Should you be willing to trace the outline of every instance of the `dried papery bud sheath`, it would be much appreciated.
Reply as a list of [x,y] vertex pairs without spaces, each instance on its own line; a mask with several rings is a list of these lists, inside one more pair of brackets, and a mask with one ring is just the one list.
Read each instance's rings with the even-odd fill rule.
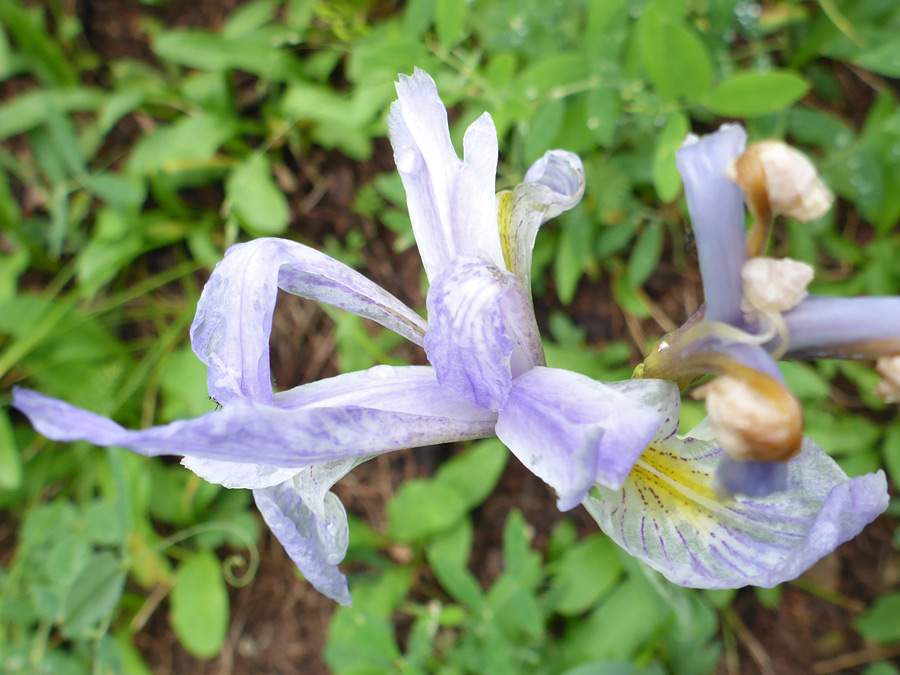
[[792,309],[808,296],[807,288],[814,276],[814,269],[808,264],[787,258],[779,259],[764,257],[756,257],[747,261],[741,271],[744,293],[744,311],[775,312],[785,312]]
[[787,461],[799,452],[802,440],[803,418],[799,401],[774,380],[760,374],[758,378],[752,379],[725,375],[717,377],[694,391],[693,397],[706,400],[707,413],[721,443],[728,455],[737,460],[766,462]]
[[878,384],[875,391],[877,395],[889,403],[900,403],[900,354],[883,357],[876,362],[876,370],[883,378]]
[[758,218],[767,219],[773,215],[780,214],[805,222],[821,218],[833,204],[833,196],[822,181],[815,167],[806,155],[780,141],[764,141],[750,145],[744,153],[727,168],[726,176],[740,185],[744,191],[748,204]]

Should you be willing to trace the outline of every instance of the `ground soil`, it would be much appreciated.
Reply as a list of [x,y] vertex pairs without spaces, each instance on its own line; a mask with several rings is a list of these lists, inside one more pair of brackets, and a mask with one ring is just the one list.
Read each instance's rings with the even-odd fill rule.
[[[883,517],[815,568],[797,585],[786,584],[778,609],[765,609],[751,589],[739,591],[731,616],[725,623],[726,651],[718,671],[719,675],[858,673],[867,662],[899,656],[864,645],[852,628],[854,618],[881,593],[898,587],[898,556],[890,541],[897,521]],[[273,537],[265,534],[261,543],[261,565],[251,584],[231,590],[232,614],[226,647],[219,657],[200,662],[182,649],[171,631],[164,600],[136,637],[136,644],[155,674],[315,674],[328,672],[321,654],[334,605],[297,576],[293,565]],[[356,164],[332,152],[313,150],[307,156],[284,158],[295,174],[288,191],[295,237],[321,245],[327,233],[342,238],[353,228],[365,235],[365,274],[413,306],[422,306],[419,263],[414,250],[398,254],[390,248],[393,235],[379,223],[355,215],[350,208],[357,188],[393,165],[388,145],[379,143],[373,160]],[[570,307],[557,306],[552,287],[536,308],[541,324],[552,310],[563,310],[588,332],[588,342],[600,347],[608,340],[626,340],[638,345],[682,321],[701,302],[699,280],[693,266],[682,269],[665,262],[648,283],[647,290],[659,310],[654,320],[628,322],[612,300],[607,280],[583,281]],[[170,0],[155,6],[131,0],[64,0],[84,23],[83,47],[98,54],[104,64],[125,57],[154,62],[143,22],[149,17],[171,26],[218,27],[240,0]],[[500,540],[503,525],[511,508],[520,509],[535,530],[534,547],[542,549],[555,523],[571,517],[583,534],[595,531],[593,523],[583,510],[561,515],[548,488],[512,458],[496,490],[475,513],[477,538],[472,567],[485,585],[501,572]],[[330,319],[316,305],[292,298],[280,298],[272,335],[272,370],[280,389],[338,373]],[[401,482],[411,477],[431,474],[440,460],[458,449],[444,446],[392,454],[359,467],[335,488],[349,509],[378,529],[384,529],[386,501]],[[119,123],[110,142],[124,145],[140,131],[139,124],[131,116]],[[414,347],[402,354],[413,363],[424,363],[424,355]],[[101,85],[105,77],[102,66],[91,76]],[[842,111],[855,120],[859,110]]]

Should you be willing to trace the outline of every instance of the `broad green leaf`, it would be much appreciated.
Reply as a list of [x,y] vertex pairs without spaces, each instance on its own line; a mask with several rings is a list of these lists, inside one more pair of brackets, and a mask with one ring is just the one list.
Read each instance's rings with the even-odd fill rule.
[[444,48],[450,49],[456,45],[462,37],[469,3],[456,0],[436,0],[435,13],[435,26],[438,40]]
[[76,71],[71,61],[64,56],[57,41],[50,36],[36,20],[36,16],[27,13],[18,0],[3,0],[0,4],[0,20],[14,38],[19,49],[28,56],[35,72],[45,85],[71,85],[77,82]]
[[9,417],[5,410],[0,410],[0,490],[16,490],[22,482],[22,468],[21,457],[15,439]]
[[74,637],[103,628],[111,619],[121,597],[125,579],[125,570],[119,557],[108,551],[103,551],[92,556],[71,586],[64,605],[64,618],[62,630],[65,635]]
[[895,423],[889,428],[885,434],[883,442],[883,450],[884,462],[890,476],[895,486],[900,487],[900,424]]
[[652,274],[658,265],[663,246],[664,233],[662,223],[654,222],[648,224],[639,236],[635,245],[630,254],[626,274],[629,283],[634,287],[641,286]]
[[221,564],[213,554],[206,552],[190,554],[179,566],[174,586],[170,595],[170,619],[174,630],[181,644],[192,654],[200,658],[210,658],[218,654],[225,640],[230,617],[229,601],[222,573]]
[[364,611],[355,607],[339,607],[335,612],[329,624],[327,641],[324,648],[324,659],[333,672],[338,673],[380,674],[397,672],[397,661],[400,657],[400,652],[395,640],[391,622],[387,619]]
[[890,592],[878,597],[869,609],[854,621],[854,627],[859,634],[867,640],[884,644],[892,644],[900,642],[900,592]]
[[161,170],[174,171],[195,166],[199,162],[209,159],[223,143],[232,137],[237,131],[237,122],[232,118],[207,115],[200,115],[196,117],[182,117],[168,125],[159,127],[149,134],[140,139],[127,163],[127,169],[132,173],[149,175]]
[[509,451],[498,439],[486,439],[475,443],[468,449],[443,463],[436,473],[433,480],[454,489],[465,501],[468,508],[473,508],[482,503],[494,488],[508,460]]
[[643,66],[651,83],[664,98],[671,99],[682,98],[693,101],[700,100],[709,88],[711,76],[711,63],[705,47],[697,35],[683,23],[671,20],[658,11],[648,8],[642,14],[636,25],[637,44]]
[[676,165],[676,152],[681,145],[690,130],[690,124],[686,115],[681,112],[676,112],[669,115],[657,137],[653,158],[653,184],[660,199],[664,202],[670,202],[675,200],[681,192],[681,178]]
[[873,72],[893,78],[900,78],[900,42],[895,35],[891,40],[876,47],[864,50],[852,58],[853,62],[862,67]]
[[742,72],[729,77],[707,96],[703,103],[714,113],[725,116],[750,117],[765,115],[788,107],[805,96],[809,90],[809,85],[799,74],[788,70],[775,70],[768,72]]
[[563,648],[565,661],[571,665],[591,659],[625,660],[631,658],[644,642],[650,638],[669,617],[670,610],[661,604],[645,582],[630,578],[617,586],[609,596],[585,619],[573,624],[568,633]]
[[530,164],[542,156],[548,147],[552,147],[554,139],[560,131],[565,113],[565,103],[560,99],[551,99],[539,105],[527,123],[527,130],[525,134],[523,151],[526,163]]
[[418,479],[414,479],[403,484],[394,495],[387,509],[389,534],[398,541],[409,541],[420,540],[428,536],[448,529],[457,523],[465,515],[469,507],[465,499],[456,489],[440,482]]
[[476,578],[468,569],[469,558],[471,554],[473,533],[470,519],[464,517],[455,528],[432,539],[426,550],[428,562],[438,581],[452,597],[470,608],[479,608],[482,604],[482,590]]
[[26,92],[0,105],[0,140],[33,129],[46,120],[47,116],[48,106],[53,106],[61,112],[93,110],[102,104],[108,95],[104,92],[84,87],[73,87],[50,91],[37,89]]
[[153,43],[154,52],[165,60],[199,69],[212,71],[238,69],[256,74],[267,79],[282,80],[289,78],[298,68],[287,53],[273,47],[264,40],[246,37],[242,38],[230,38],[194,29],[177,29],[160,33]]
[[231,202],[232,208],[243,226],[254,236],[269,236],[281,234],[287,229],[289,214],[289,206],[286,198],[274,180],[269,162],[265,155],[256,153],[237,165],[229,175],[225,185],[226,195]]
[[576,543],[566,551],[556,564],[551,589],[555,610],[563,615],[572,616],[582,613],[595,604],[614,584],[622,576],[623,569],[611,541],[603,535],[595,534]]

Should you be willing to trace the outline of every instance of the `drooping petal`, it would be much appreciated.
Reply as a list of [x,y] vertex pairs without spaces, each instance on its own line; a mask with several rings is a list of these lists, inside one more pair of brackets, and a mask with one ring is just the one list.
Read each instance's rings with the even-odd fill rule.
[[426,298],[429,320],[429,328],[425,340],[426,353],[436,372],[441,385],[485,408],[499,411],[511,387],[512,378],[534,366],[544,364],[543,351],[530,300],[517,278],[480,259],[456,258],[434,280]]
[[[632,397],[585,376],[565,370],[537,367],[515,379],[509,396],[498,417],[496,433],[523,464],[557,491],[559,509],[567,510],[577,505],[596,482],[613,487],[621,486],[633,465],[654,437],[666,418],[678,413],[677,388],[668,388],[669,401],[655,397],[660,388],[656,381],[646,381],[657,407],[649,407]],[[629,392],[634,393],[643,383],[637,380]]]
[[714,133],[699,139],[691,136],[676,153],[677,165],[682,178],[696,242],[707,308],[706,319],[735,323],[741,319],[740,303],[743,293],[741,275],[741,269],[747,257],[742,189],[724,176],[726,166],[743,153],[747,134],[737,125],[726,124]]
[[783,315],[790,339],[786,358],[852,358],[875,359],[881,356],[900,353],[900,296],[839,298],[817,297],[813,296],[806,299],[792,310]]
[[572,153],[560,150],[550,150],[526,172],[524,182],[513,190],[498,194],[498,224],[503,252],[508,270],[517,275],[525,288],[530,290],[532,252],[538,230],[544,222],[575,206],[582,198],[585,186],[585,177],[581,160]]
[[280,239],[264,238],[231,247],[213,272],[203,291],[191,330],[192,346],[198,357],[208,365],[208,386],[210,395],[222,404],[240,396],[267,404],[273,399],[269,365],[269,338],[274,308],[278,289],[333,305],[373,320],[420,345],[424,340],[425,322],[407,306],[372,282],[350,268],[322,253],[298,243]]
[[[13,405],[27,415],[36,429],[51,439],[62,441],[86,440],[101,446],[122,446],[144,455],[183,455],[229,462],[245,462],[283,468],[299,468],[325,462],[364,457],[392,450],[492,436],[495,414],[469,403],[439,387],[431,369],[421,368],[424,380],[405,397],[398,395],[368,406],[348,404],[287,409],[237,398],[219,410],[191,420],[183,420],[138,431],[129,431],[109,419],[35,392],[21,389],[14,390]],[[418,397],[422,391],[430,403],[426,413],[420,412]]]
[[345,557],[349,540],[349,532],[346,513],[342,504],[335,494],[326,491],[319,508],[314,508],[305,497],[300,475],[277,486],[254,490],[253,494],[258,508],[266,523],[305,578],[320,592],[343,605],[349,605],[351,601],[346,578],[340,571],[337,565]]
[[795,578],[846,540],[851,539],[888,506],[887,484],[883,472],[848,479],[833,461],[807,438],[800,456],[788,463],[787,491],[760,498],[737,497],[730,501],[718,501],[714,489],[714,474],[722,451],[715,444],[691,439],[675,440],[649,449],[638,461],[621,491],[598,486],[599,498],[589,497],[583,502],[603,531],[627,551],[679,585],[704,588],[735,588],[747,585],[769,587]]
[[400,75],[397,85],[398,100],[392,105],[388,123],[396,164],[405,188],[413,230],[428,278],[432,281],[448,261],[456,257],[487,257],[496,267],[503,268],[494,197],[498,151],[496,130],[489,114],[485,113],[470,126],[464,138],[464,161],[460,161],[450,139],[446,110],[438,95],[435,83],[424,71],[417,69],[411,77]]
[[275,486],[291,479],[299,470],[295,468],[281,468],[245,462],[235,462],[209,459],[204,457],[186,456],[181,459],[181,464],[194,473],[208,482],[221,485],[226,488],[241,489],[259,489]]

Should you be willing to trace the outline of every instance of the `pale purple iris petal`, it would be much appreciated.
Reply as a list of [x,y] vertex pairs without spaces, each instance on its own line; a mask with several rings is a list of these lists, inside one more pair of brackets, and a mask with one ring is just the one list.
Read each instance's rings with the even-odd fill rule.
[[388,123],[396,165],[404,184],[413,230],[428,279],[432,280],[451,259],[460,256],[468,257],[485,256],[501,269],[504,265],[497,224],[494,194],[498,152],[496,130],[489,114],[485,113],[470,126],[464,138],[464,161],[460,161],[450,139],[446,110],[438,95],[434,81],[423,71],[416,69],[412,77],[400,75],[397,85],[398,100],[392,105]]
[[631,555],[636,556],[678,585],[705,588],[733,588],[749,585],[769,587],[795,578],[840,544],[851,539],[887,507],[889,497],[883,472],[848,479],[834,462],[807,438],[800,455],[788,464],[787,490],[762,498],[738,497],[730,501],[719,501],[714,494],[714,474],[722,452],[714,443],[675,439],[652,448],[639,460],[621,491],[598,486],[599,499],[590,497],[583,503],[602,529]]
[[208,482],[221,485],[226,488],[239,489],[257,489],[275,486],[289,480],[299,471],[295,468],[281,468],[244,462],[235,462],[209,459],[204,457],[184,456],[181,461],[182,465],[200,477]]
[[274,238],[264,238],[231,247],[213,272],[202,293],[191,331],[192,345],[197,356],[208,365],[208,387],[210,395],[221,403],[243,397],[266,404],[272,400],[269,358],[269,337],[278,288],[291,293],[330,304],[373,320],[418,344],[422,345],[426,323],[407,306],[369,280],[345,265],[320,252],[298,243]]
[[900,296],[880,297],[833,298],[817,296],[810,296],[793,309],[783,315],[790,337],[786,358],[873,358],[900,352]]
[[[462,408],[457,398],[450,395],[447,415],[403,412],[351,405],[294,409],[285,409],[237,398],[221,409],[190,420],[183,420],[139,431],[129,431],[109,419],[28,390],[15,389],[12,404],[27,415],[35,428],[50,439],[62,441],[86,440],[101,446],[121,446],[147,456],[182,455],[232,462],[244,461],[273,467],[299,468],[323,462],[363,457],[393,450],[492,436],[495,416],[489,411],[470,405],[467,417],[461,419],[457,416]],[[415,410],[415,401],[409,400],[407,407]]]
[[575,206],[583,196],[585,184],[584,170],[580,159],[572,153],[560,150],[550,150],[526,172],[524,182],[511,191],[498,194],[498,224],[502,247],[509,271],[517,275],[525,288],[530,290],[532,252],[537,233],[541,225],[548,220]]
[[480,259],[456,258],[434,279],[426,299],[430,325],[425,340],[426,353],[436,372],[441,385],[487,409],[499,410],[505,402],[514,376],[544,362],[543,352],[530,300],[517,278]]
[[724,172],[729,163],[743,153],[747,135],[738,125],[723,125],[717,132],[701,138],[691,137],[676,153],[677,164],[683,183],[697,248],[707,309],[706,318],[731,323],[739,322],[741,318],[740,304],[743,294],[741,270],[747,258],[743,194],[737,184],[725,178]]
[[[581,502],[595,482],[619,488],[635,462],[654,437],[670,410],[659,412],[616,390],[583,375],[564,370],[537,367],[516,378],[506,404],[499,413],[496,433],[523,464],[557,491],[559,509],[569,510]],[[672,408],[677,410],[677,403],[673,402]],[[652,380],[649,387],[656,387]]]
[[673,436],[677,432],[679,424],[680,402],[680,395],[678,387],[674,382],[658,379],[632,379],[603,383],[608,387],[625,396],[644,405],[648,409],[657,415],[660,420],[659,428],[653,438],[653,442],[662,442]]
[[303,498],[302,489],[297,487],[296,478],[276,486],[254,490],[253,494],[258,508],[266,523],[305,578],[320,592],[343,605],[349,605],[351,601],[346,578],[340,571],[337,565],[345,557],[349,538],[346,512],[340,501],[333,493],[327,492],[317,514]]

